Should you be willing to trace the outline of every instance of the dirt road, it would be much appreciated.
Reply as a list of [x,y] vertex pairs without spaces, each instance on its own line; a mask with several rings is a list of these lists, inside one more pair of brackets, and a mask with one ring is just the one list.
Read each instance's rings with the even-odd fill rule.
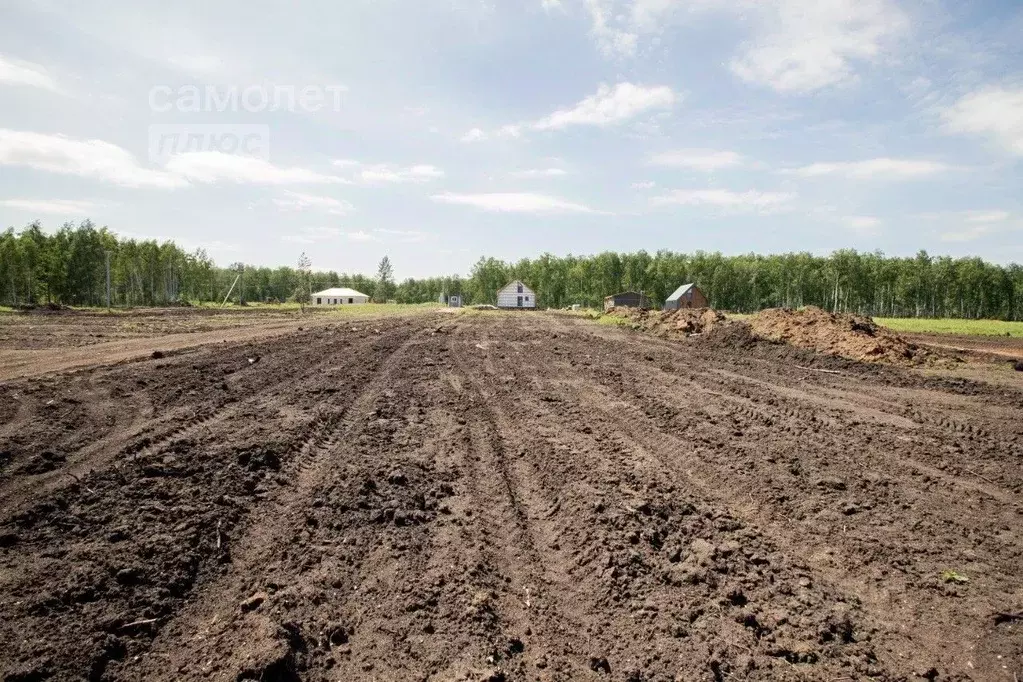
[[555,315],[464,314],[344,322],[270,338],[205,346],[165,358],[0,383],[0,674],[7,680],[669,680],[1012,680],[1023,676],[1023,387],[1000,386],[820,358],[782,346],[668,341]]

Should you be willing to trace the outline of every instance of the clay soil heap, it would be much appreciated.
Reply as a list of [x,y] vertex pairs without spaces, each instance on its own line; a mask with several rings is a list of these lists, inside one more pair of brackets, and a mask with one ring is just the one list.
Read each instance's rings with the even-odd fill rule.
[[759,343],[748,348],[703,337],[685,344],[570,316],[472,313],[326,323],[265,338],[240,337],[67,371],[34,366],[35,377],[0,380],[0,681],[105,681],[619,681],[1012,680],[1023,675],[1023,387],[928,377],[902,367],[846,362],[840,375],[798,369],[788,345]]
[[944,360],[934,352],[907,341],[897,334],[875,323],[871,318],[855,315],[830,313],[817,307],[810,306],[797,310],[780,308],[764,310],[750,318],[748,323],[757,337],[774,342],[786,343],[818,352],[865,362],[881,362],[900,365],[932,364]]
[[681,338],[710,334],[712,339],[724,345],[730,341],[743,346],[756,341],[784,344],[818,353],[864,362],[892,364],[906,366],[951,366],[959,360],[951,354],[934,348],[924,348],[877,324],[871,318],[855,315],[830,313],[816,307],[811,306],[797,310],[781,308],[763,310],[757,314],[741,320],[734,320],[713,309],[686,309],[663,311],[652,311],[633,308],[613,308],[605,314],[627,321],[631,327],[665,338]]

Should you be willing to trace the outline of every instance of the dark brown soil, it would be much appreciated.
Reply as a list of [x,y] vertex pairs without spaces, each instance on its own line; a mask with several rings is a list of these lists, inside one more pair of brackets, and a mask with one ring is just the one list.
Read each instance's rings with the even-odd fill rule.
[[271,321],[290,321],[299,317],[300,311],[268,308],[241,311],[233,309],[177,307],[160,309],[150,308],[114,311],[76,310],[58,307],[41,306],[36,308],[0,314],[0,350],[32,350],[48,348],[67,348],[179,333],[202,332],[264,324]]
[[0,676],[1,680],[545,680],[1010,680],[1023,675],[1023,622],[1005,616],[1023,611],[1023,385],[995,385],[816,355],[808,350],[713,334],[684,341],[667,340],[567,317],[497,313],[396,318],[324,325],[274,338],[216,344],[122,364],[0,383]]
[[903,334],[902,336],[909,342],[932,347],[941,351],[961,354],[967,357],[974,356],[990,362],[1023,362],[1023,338],[1000,336],[941,334],[934,333],[930,334]]

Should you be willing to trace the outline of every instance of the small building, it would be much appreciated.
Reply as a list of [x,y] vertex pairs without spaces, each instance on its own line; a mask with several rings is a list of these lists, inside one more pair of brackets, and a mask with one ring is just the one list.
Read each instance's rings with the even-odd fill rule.
[[340,287],[338,288],[331,288],[312,294],[311,298],[310,305],[322,306],[368,304],[369,296],[353,289],[349,288]]
[[537,304],[535,293],[521,281],[517,280],[510,283],[498,291],[497,298],[497,307],[505,309],[535,309]]
[[439,295],[438,302],[442,305],[454,308],[461,308],[464,304],[464,297],[460,294],[453,294],[449,295],[443,292]]
[[651,308],[649,298],[644,294],[632,291],[628,291],[605,297],[604,302],[604,310],[607,311],[615,307],[631,307],[645,309]]
[[664,307],[665,310],[672,310],[684,308],[704,308],[708,307],[708,300],[704,293],[694,284],[684,284],[673,292],[666,301]]

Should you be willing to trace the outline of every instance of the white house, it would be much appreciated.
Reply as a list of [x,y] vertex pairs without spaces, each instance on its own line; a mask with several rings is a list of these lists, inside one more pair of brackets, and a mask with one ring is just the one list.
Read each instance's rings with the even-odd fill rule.
[[331,288],[312,294],[310,304],[316,306],[361,304],[365,304],[369,302],[369,296],[350,288]]
[[535,293],[521,281],[517,280],[510,283],[498,291],[497,300],[497,307],[511,309],[535,309],[537,304]]

